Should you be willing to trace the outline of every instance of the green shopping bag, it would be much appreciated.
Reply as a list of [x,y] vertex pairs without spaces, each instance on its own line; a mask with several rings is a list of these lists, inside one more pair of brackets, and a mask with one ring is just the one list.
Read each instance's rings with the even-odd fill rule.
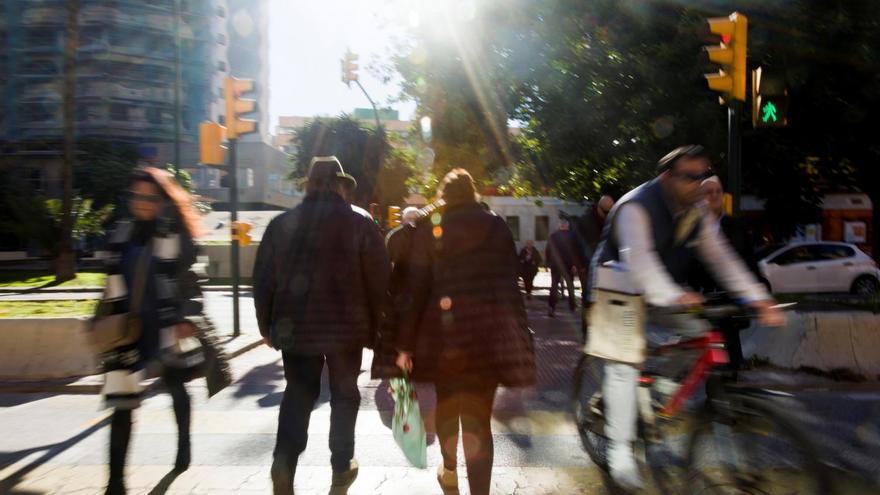
[[408,377],[402,378],[391,378],[389,382],[392,396],[395,402],[394,413],[392,423],[393,438],[412,465],[418,468],[427,468],[427,446],[425,426],[421,416],[416,391]]

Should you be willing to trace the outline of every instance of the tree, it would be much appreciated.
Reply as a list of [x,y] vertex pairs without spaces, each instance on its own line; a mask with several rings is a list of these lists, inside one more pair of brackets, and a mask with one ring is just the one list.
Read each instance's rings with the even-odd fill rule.
[[377,200],[378,182],[383,161],[391,149],[383,130],[375,130],[364,126],[358,121],[346,115],[337,118],[319,118],[310,122],[296,132],[296,138],[300,145],[294,160],[293,178],[306,178],[311,159],[316,156],[335,155],[341,162],[345,171],[355,177],[358,183],[354,203],[364,207]]
[[74,171],[74,178],[78,194],[92,199],[97,207],[109,204],[114,204],[118,207],[124,206],[125,194],[132,171],[136,167],[140,157],[135,147],[128,145],[122,145],[101,141],[83,141],[78,146],[80,153],[80,164]]

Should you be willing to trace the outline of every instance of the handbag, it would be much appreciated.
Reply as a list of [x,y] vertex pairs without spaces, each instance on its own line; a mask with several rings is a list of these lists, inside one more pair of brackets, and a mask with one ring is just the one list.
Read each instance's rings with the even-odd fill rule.
[[425,426],[420,411],[419,404],[415,388],[409,378],[405,376],[404,378],[393,378],[388,381],[395,404],[392,425],[393,437],[409,462],[415,467],[423,469],[427,466],[427,443]]
[[[87,333],[88,343],[97,354],[103,354],[118,348],[136,343],[141,338],[142,324],[139,315],[144,295],[149,260],[152,256],[152,240],[141,254],[135,274],[135,279],[133,285],[134,290],[130,295],[128,312],[116,314],[103,314],[107,309],[109,305],[103,302],[98,305],[98,310]],[[103,300],[106,300],[109,288],[109,284],[105,288]]]

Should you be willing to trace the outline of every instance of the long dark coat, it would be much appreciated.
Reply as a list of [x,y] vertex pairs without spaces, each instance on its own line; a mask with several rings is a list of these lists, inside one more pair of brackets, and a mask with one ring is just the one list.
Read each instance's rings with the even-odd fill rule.
[[420,220],[414,236],[408,276],[403,292],[410,297],[401,307],[397,349],[413,353],[413,379],[422,381],[455,380],[463,378],[512,386],[522,386],[534,383],[535,375],[534,346],[518,284],[518,258],[511,232],[503,219],[485,210],[477,203],[447,207],[443,213],[435,213]]

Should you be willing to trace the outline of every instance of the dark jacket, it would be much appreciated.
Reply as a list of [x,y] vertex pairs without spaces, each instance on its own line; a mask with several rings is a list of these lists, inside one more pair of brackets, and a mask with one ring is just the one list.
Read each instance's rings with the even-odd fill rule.
[[530,250],[528,246],[521,248],[519,255],[520,269],[520,273],[525,274],[536,274],[543,261],[540,253],[538,249],[533,247]]
[[299,206],[276,217],[267,227],[259,247],[254,268],[254,301],[261,335],[269,337],[276,348],[303,355],[327,354],[369,346],[381,320],[388,283],[390,265],[381,234],[369,218],[354,210],[336,193],[318,193],[307,196]]
[[409,224],[404,224],[389,232],[386,237],[386,246],[393,266],[389,288],[392,298],[399,293],[407,277],[408,271],[408,260],[412,245],[412,242],[415,231],[415,227]]
[[518,285],[518,259],[511,232],[503,219],[474,203],[447,207],[439,217],[435,214],[420,220],[417,225],[412,248],[410,272],[403,292],[412,298],[402,307],[397,348],[413,353],[413,379],[429,381],[469,379],[514,386],[532,384],[535,378],[534,347]]
[[598,206],[594,205],[573,223],[573,227],[577,235],[578,244],[583,258],[587,264],[592,258],[600,241],[605,220],[599,216],[596,210]]
[[547,265],[552,270],[566,273],[570,273],[571,267],[575,267],[579,270],[585,268],[586,262],[580,250],[574,233],[570,230],[565,231],[560,230],[553,233],[549,238],[546,250]]
[[[751,272],[757,276],[759,272],[753,246],[752,237],[746,225],[742,219],[724,215],[720,221],[721,231],[731,246],[744,262]],[[705,293],[715,292],[722,289],[705,267],[701,264],[696,267],[692,276],[688,282],[691,287]]]

